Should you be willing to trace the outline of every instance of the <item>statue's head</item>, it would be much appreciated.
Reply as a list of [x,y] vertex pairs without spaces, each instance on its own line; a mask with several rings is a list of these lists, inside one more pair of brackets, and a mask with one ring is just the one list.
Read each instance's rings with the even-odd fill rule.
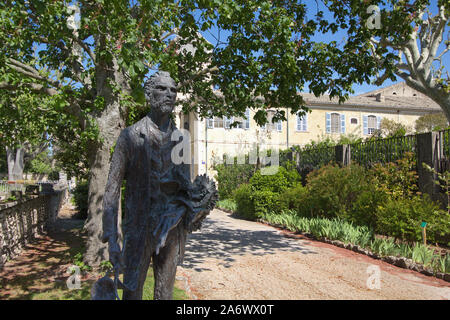
[[144,84],[144,88],[146,99],[150,102],[151,108],[159,113],[169,113],[173,112],[174,107],[177,93],[177,89],[175,81],[171,78],[169,73],[164,71],[158,71],[149,78]]

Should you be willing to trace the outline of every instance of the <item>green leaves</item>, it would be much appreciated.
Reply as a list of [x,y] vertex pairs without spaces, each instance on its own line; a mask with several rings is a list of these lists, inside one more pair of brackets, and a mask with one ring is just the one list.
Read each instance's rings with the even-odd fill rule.
[[[38,76],[3,66],[0,74],[0,83],[6,83],[0,91],[8,95],[18,88],[27,99],[51,92],[52,98],[44,104],[45,113],[35,119],[30,116],[28,122],[47,123],[59,140],[68,142],[72,139],[91,139],[94,144],[105,134],[94,127],[109,105],[120,105],[120,121],[115,121],[115,127],[103,130],[118,132],[121,121],[130,123],[138,119],[145,112],[142,85],[150,70],[166,69],[180,85],[179,91],[191,98],[180,102],[184,112],[194,111],[204,117],[208,114],[244,116],[246,108],[256,110],[255,119],[259,125],[266,122],[268,108],[284,109],[289,107],[294,114],[301,109],[306,110],[305,103],[298,93],[307,85],[314,94],[319,95],[329,91],[332,96],[346,97],[353,83],[367,81],[379,67],[369,58],[367,50],[366,30],[360,30],[337,10],[360,14],[365,7],[352,1],[350,7],[328,1],[336,12],[336,21],[327,21],[322,11],[297,1],[241,0],[185,0],[177,2],[145,0],[134,2],[117,0],[107,1],[74,1],[80,12],[78,29],[68,23],[73,19],[73,11],[62,1],[6,1],[0,4],[1,39],[0,62],[2,67],[8,59],[17,59],[37,72]],[[336,42],[322,43],[312,40],[318,32],[337,32],[343,28],[351,28],[352,35],[344,46],[339,46]],[[275,113],[274,121],[286,119],[284,111]],[[86,146],[85,154],[96,152],[94,148],[87,148],[87,140],[81,144]],[[79,154],[80,148],[67,142],[66,147],[73,147]]]

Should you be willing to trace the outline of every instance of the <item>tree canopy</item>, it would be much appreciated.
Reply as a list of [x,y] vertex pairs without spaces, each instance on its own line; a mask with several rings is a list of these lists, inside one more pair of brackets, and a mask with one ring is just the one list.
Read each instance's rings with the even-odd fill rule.
[[405,81],[408,86],[428,96],[440,105],[448,120],[450,121],[450,89],[449,68],[444,61],[449,61],[447,54],[450,50],[450,2],[445,0],[430,1],[426,0],[392,0],[372,1],[346,0],[341,1],[325,0],[323,1],[334,14],[337,22],[329,25],[329,29],[339,27],[347,29],[348,39],[345,46],[359,45],[366,52],[371,53],[379,71],[374,83],[380,86],[387,78],[395,81],[397,76]]
[[[180,101],[185,112],[194,111],[205,117],[211,113],[220,116],[245,116],[246,107],[256,110],[255,119],[260,125],[266,122],[268,106],[277,109],[272,121],[284,120],[286,107],[294,113],[307,109],[300,93],[306,86],[317,96],[326,93],[343,101],[352,91],[352,84],[367,82],[380,70],[393,68],[393,64],[388,58],[384,64],[373,58],[368,46],[368,31],[358,29],[355,21],[348,24],[340,14],[336,15],[337,23],[326,19],[323,11],[299,1],[273,0],[83,0],[77,1],[7,0],[0,3],[0,39],[0,91],[2,95],[20,97],[24,94],[43,99],[38,108],[31,108],[37,104],[20,105],[20,109],[29,107],[33,118],[42,115],[40,125],[46,123],[54,139],[58,139],[63,151],[71,152],[62,156],[75,171],[83,163],[89,167],[89,215],[87,226],[89,232],[88,261],[98,263],[105,258],[105,249],[98,243],[102,195],[105,187],[111,151],[121,130],[147,112],[142,85],[148,74],[158,69],[169,71],[179,85],[179,89],[187,98]],[[344,46],[334,40],[326,42],[313,40],[315,35],[336,32],[341,29],[357,32]],[[352,6],[363,12],[370,4],[351,1]],[[341,9],[339,0],[329,6],[337,12]],[[5,127],[1,134],[9,134]],[[215,41],[206,41],[207,35]]]
[[446,128],[448,128],[448,121],[443,113],[433,113],[431,114],[425,115],[418,118],[415,122],[415,129],[417,133],[429,132],[433,131],[442,130]]

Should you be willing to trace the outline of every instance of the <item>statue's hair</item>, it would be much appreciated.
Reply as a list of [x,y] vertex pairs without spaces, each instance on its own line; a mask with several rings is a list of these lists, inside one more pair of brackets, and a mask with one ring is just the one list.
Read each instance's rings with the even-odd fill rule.
[[146,96],[149,97],[150,97],[150,90],[154,88],[156,83],[156,80],[161,77],[168,78],[172,79],[173,82],[174,80],[171,77],[169,72],[163,71],[158,71],[148,78],[144,84],[144,91]]

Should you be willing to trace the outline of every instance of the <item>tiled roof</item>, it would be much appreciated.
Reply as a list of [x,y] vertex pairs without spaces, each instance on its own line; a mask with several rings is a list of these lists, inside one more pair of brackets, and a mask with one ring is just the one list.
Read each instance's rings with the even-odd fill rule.
[[[406,86],[407,85],[403,82],[388,87],[379,89],[356,96],[352,96],[340,105],[343,107],[361,107],[379,109],[390,109],[415,111],[436,112],[442,111],[439,105],[426,96]],[[311,93],[301,93],[308,106],[326,106],[339,105],[339,99],[336,97],[330,100],[330,95],[324,95],[317,97]],[[381,93],[381,99],[376,98]]]

